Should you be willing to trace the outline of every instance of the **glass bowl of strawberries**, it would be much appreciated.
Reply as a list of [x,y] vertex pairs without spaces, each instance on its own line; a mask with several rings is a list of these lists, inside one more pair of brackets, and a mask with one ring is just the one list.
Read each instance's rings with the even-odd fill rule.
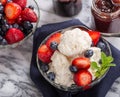
[[40,12],[39,14],[39,8],[36,1],[34,0],[0,0],[0,48],[7,47],[15,47],[17,46],[30,37],[36,29],[38,25],[40,14],[39,16]]
[[84,26],[73,26],[54,32],[44,39],[40,45],[37,52],[36,59],[38,68],[43,77],[52,85],[60,90],[73,92],[82,91],[91,88],[101,81],[105,76],[109,70],[110,67],[116,65],[113,63],[113,59],[110,47],[108,42],[101,36],[100,32],[97,32],[89,29]]

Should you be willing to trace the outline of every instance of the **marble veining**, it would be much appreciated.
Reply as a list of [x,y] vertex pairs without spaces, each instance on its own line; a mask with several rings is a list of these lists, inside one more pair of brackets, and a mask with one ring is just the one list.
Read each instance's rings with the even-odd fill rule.
[[[33,37],[31,36],[30,38],[21,45],[13,49],[13,48],[0,49],[0,97],[42,97],[42,95],[38,89],[36,87],[32,81],[31,81],[29,72],[30,68],[30,64],[32,53]],[[76,16],[67,18],[68,17],[63,17],[59,16],[54,13],[53,8],[52,0],[35,0],[38,2],[40,10],[40,19],[39,26],[49,23],[60,22],[74,18],[78,18],[79,19],[85,24],[90,27],[94,28],[93,22],[92,24],[93,19],[91,15],[90,9],[91,1],[93,0],[83,0],[83,7],[80,13]],[[114,83],[113,85],[107,94],[106,97],[120,97],[120,78],[118,78]],[[120,38],[117,38],[113,37],[111,38],[105,38],[109,41],[115,46],[119,49],[120,49],[120,45],[118,45],[120,40]],[[111,40],[115,39],[114,40],[114,41]]]

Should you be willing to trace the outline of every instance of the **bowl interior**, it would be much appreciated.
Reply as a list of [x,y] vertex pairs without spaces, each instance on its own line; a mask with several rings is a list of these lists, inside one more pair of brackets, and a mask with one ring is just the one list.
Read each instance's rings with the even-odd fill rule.
[[[50,84],[59,89],[63,91],[68,91],[72,92],[83,91],[84,89],[84,87],[80,87],[76,85],[72,85],[71,87],[60,86],[62,85],[57,84],[53,81],[49,80],[47,76],[47,73],[43,72],[41,69],[42,62],[39,60],[37,54],[36,56],[37,66],[39,70],[42,75]],[[46,40],[53,34],[59,32],[64,33],[64,31],[76,28],[79,28],[86,31],[89,30],[89,29],[83,26],[71,26],[73,27],[69,27],[65,29],[64,29],[54,32],[47,37],[46,36],[45,40],[43,40],[41,44],[40,45],[40,46],[45,43]],[[107,54],[105,55],[112,55],[111,52],[111,50],[109,44],[105,39],[101,37],[100,40],[101,41],[105,43],[106,47],[106,48],[103,52]],[[109,69],[109,67],[107,71],[101,78],[97,79],[95,79],[92,83],[88,85],[88,87],[92,87],[98,83],[104,78],[107,73]]]
[[26,34],[25,38],[18,42],[11,44],[0,45],[0,48],[13,48],[21,44],[22,43],[32,35],[35,31],[38,25],[40,17],[40,10],[38,5],[36,1],[37,0],[27,0],[27,6],[26,7],[30,6],[31,4],[34,8],[34,11],[36,14],[38,18],[37,22],[35,23],[31,23],[33,24],[33,28],[31,32],[27,35]]

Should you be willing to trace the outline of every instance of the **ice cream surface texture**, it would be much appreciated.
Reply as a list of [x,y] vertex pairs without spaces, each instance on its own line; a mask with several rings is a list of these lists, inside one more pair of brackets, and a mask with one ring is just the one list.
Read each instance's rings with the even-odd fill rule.
[[73,74],[70,72],[69,67],[71,64],[68,60],[67,57],[60,53],[61,52],[55,51],[52,57],[51,58],[52,61],[50,65],[49,64],[50,68],[49,72],[52,71],[50,72],[55,72],[56,76],[55,81],[55,83],[60,84],[64,86],[68,86],[66,87],[72,86],[70,85],[74,83],[72,79],[73,79]]
[[71,57],[75,56],[82,53],[83,52],[89,48],[90,48],[90,47],[92,43],[92,41],[88,33],[78,28],[74,28],[76,29],[66,31],[62,36],[60,41],[61,41],[59,45],[58,46],[58,50],[63,54],[66,56]]

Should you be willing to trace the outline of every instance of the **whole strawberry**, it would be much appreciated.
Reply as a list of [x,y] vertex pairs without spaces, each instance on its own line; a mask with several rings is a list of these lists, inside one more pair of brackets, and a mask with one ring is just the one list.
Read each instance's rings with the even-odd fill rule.
[[27,1],[28,0],[11,0],[21,6],[22,10],[23,9],[26,7]]
[[7,0],[0,0],[0,4],[1,2],[3,6],[4,5],[7,3]]
[[24,21],[37,22],[37,16],[35,12],[33,12],[35,11],[30,8],[26,8],[22,11],[21,16]]
[[10,28],[7,32],[5,36],[6,41],[7,39],[8,44],[12,44],[20,41],[23,39],[24,39],[25,36],[24,35],[22,31],[16,28]]

